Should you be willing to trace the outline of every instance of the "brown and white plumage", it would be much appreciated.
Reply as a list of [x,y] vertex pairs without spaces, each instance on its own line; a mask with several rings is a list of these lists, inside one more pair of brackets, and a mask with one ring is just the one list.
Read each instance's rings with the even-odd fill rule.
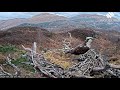
[[86,53],[90,48],[91,47],[91,43],[93,38],[91,37],[87,37],[84,44],[82,45],[84,46],[78,46],[73,49],[66,52],[66,54],[69,53],[77,55]]

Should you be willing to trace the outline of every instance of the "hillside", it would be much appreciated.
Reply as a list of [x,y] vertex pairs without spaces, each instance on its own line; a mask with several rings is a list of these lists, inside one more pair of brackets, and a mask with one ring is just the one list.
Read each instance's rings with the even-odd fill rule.
[[44,29],[35,27],[13,27],[15,28],[11,28],[5,31],[0,31],[0,44],[7,44],[8,43],[17,45],[24,44],[29,44],[34,42],[34,41],[38,42],[39,40],[39,33],[41,37],[40,38],[43,36],[46,38],[50,38],[51,37],[51,33],[48,31]]
[[3,20],[0,21],[0,30],[4,30],[8,29],[12,27],[14,27],[23,23],[24,22],[26,22],[26,19],[23,19],[17,18],[15,19]]
[[61,42],[65,39],[68,39],[66,40],[70,41],[69,34],[68,36],[68,31],[72,34],[71,43],[73,47],[79,44],[82,44],[84,41],[86,37],[94,37],[95,39],[92,45],[92,47],[96,49],[98,51],[109,56],[110,56],[114,53],[118,53],[118,55],[120,51],[118,50],[116,52],[115,48],[117,47],[118,48],[119,46],[119,39],[120,33],[116,31],[117,32],[109,31],[101,31],[87,28],[85,29],[77,29],[69,30],[65,32],[56,33],[50,32],[46,29],[35,27],[13,27],[15,28],[11,28],[5,31],[0,31],[0,43],[1,45],[6,44],[20,45],[22,44],[30,46],[33,42],[37,42],[39,44],[40,48],[50,48],[48,49],[55,48],[62,48],[63,42]]
[[106,16],[100,15],[83,14],[79,15],[69,18],[68,18],[61,16],[53,14],[46,13],[42,13],[27,19],[21,19],[17,18],[19,19],[2,20],[0,22],[0,29],[3,30],[9,29],[9,28],[17,26],[20,27],[27,27],[25,26],[38,27],[43,28],[49,30],[49,31],[58,32],[64,31],[71,30],[78,28],[84,29],[85,28],[89,28],[103,30],[110,31],[108,30],[120,31],[119,29],[120,27],[120,20],[116,18],[112,18],[108,19]]
[[110,31],[108,30],[120,31],[119,29],[120,27],[120,20],[116,19],[118,18],[113,18],[109,19],[105,16],[99,15],[94,15],[87,14],[83,15],[80,15],[69,18],[68,19],[60,20],[45,22],[38,23],[34,24],[28,23],[21,24],[20,26],[28,26],[35,27],[33,26],[40,27],[50,30],[49,31],[57,32],[61,31],[60,32],[62,31],[71,30],[78,28],[84,29],[85,28],[89,28],[103,30]]
[[30,18],[25,19],[27,18],[21,18],[23,19],[19,18],[14,19],[2,20],[0,22],[0,30],[5,30],[10,28],[13,27],[17,26],[24,23],[30,23],[34,24],[39,23],[48,22],[60,20],[64,20],[68,18],[61,16],[47,13],[41,13],[43,14],[39,14]]
[[[106,59],[115,64],[119,64],[120,62],[119,58],[120,52],[119,46],[120,42],[119,35],[120,37],[120,33],[116,31],[101,31],[88,28],[82,29],[77,29],[69,30],[65,32],[61,32],[57,33],[50,32],[46,29],[35,27],[14,27],[4,31],[0,31],[0,45],[1,43],[0,50],[0,63],[5,63],[6,58],[9,54],[11,59],[12,57],[12,63],[19,67],[22,73],[21,77],[25,77],[27,75],[30,77],[40,77],[35,71],[35,67],[31,66],[33,65],[23,64],[23,62],[30,62],[31,58],[27,56],[27,58],[26,58],[20,55],[26,54],[25,53],[28,55],[31,53],[26,53],[27,52],[20,46],[23,45],[26,47],[32,48],[31,46],[33,42],[37,42],[37,53],[40,53],[40,55],[43,50],[44,52],[44,54],[43,55],[45,59],[42,58],[40,61],[40,66],[44,67],[44,64],[49,65],[51,69],[52,68],[59,70],[58,68],[64,68],[61,70],[68,69],[69,71],[69,67],[72,67],[72,65],[77,65],[77,63],[81,65],[78,61],[74,61],[73,59],[80,58],[80,56],[68,54],[67,56],[62,50],[63,48],[63,40],[66,39],[67,41],[71,41],[71,48],[75,48],[78,45],[82,45],[84,42],[86,37],[94,37],[93,43],[91,48],[94,49],[95,52],[101,55],[105,61]],[[7,65],[3,66],[4,69],[11,73],[13,73],[14,69],[9,66],[5,66]],[[72,37],[70,39],[68,32],[69,31],[70,32]],[[90,54],[91,57],[94,57],[91,55],[93,51],[90,51],[91,53],[88,53],[88,55]],[[86,57],[86,60],[89,60],[88,57]],[[78,72],[74,73],[76,75],[77,73]],[[37,58],[36,56],[33,58]],[[58,77],[62,77],[60,76],[58,75]],[[52,64],[53,67],[51,67]],[[36,66],[37,70],[39,67],[37,68]],[[72,72],[71,70],[70,73]],[[29,76],[28,74],[29,72]]]
[[43,13],[39,14],[30,18],[29,17],[27,22],[29,23],[33,23],[33,24],[37,23],[50,22],[59,20],[63,20],[68,19],[66,17],[53,14],[47,13]]

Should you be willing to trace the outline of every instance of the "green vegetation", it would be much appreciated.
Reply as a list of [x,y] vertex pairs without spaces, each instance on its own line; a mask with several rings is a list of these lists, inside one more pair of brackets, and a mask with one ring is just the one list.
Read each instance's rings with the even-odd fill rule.
[[7,53],[17,52],[19,50],[13,45],[0,45],[0,52],[4,54]]
[[15,59],[17,60],[11,60],[13,61],[11,62],[17,66],[19,66],[25,69],[26,70],[33,72],[35,72],[34,68],[33,67],[33,66],[21,63],[24,62],[28,62],[28,59],[24,57],[20,57],[20,58]]
[[27,60],[27,58],[21,57],[19,58],[15,59],[17,60],[12,60],[12,63],[16,65],[22,64],[20,63],[22,62],[26,62]]
[[25,64],[21,64],[20,66],[26,70],[31,72],[35,72],[35,71],[33,67],[33,66]]
[[17,53],[18,51],[20,55],[23,55],[27,52],[24,50],[17,50]]
[[20,56],[26,53],[26,51],[18,49],[15,45],[12,45],[8,44],[6,45],[0,45],[0,53],[4,54],[2,55],[7,54],[13,54],[13,56],[16,52],[17,56],[16,59],[11,61],[11,62],[17,66],[19,66],[25,69],[26,70],[33,72],[35,72],[35,71],[33,67],[34,66],[24,64],[21,62],[28,62],[28,59],[26,57],[22,57]]

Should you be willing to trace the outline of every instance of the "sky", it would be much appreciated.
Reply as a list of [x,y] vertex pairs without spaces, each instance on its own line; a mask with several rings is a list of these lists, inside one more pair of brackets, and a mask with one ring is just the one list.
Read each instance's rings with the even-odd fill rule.
[[[35,15],[40,14],[40,13],[44,13],[44,12],[0,12],[0,20],[14,19],[13,18],[29,18]],[[61,16],[65,16],[65,17],[73,17],[73,16],[80,15],[80,14],[98,14],[98,15],[106,15],[108,12],[47,12],[52,14],[61,15]],[[120,17],[120,13],[119,12],[114,12],[115,15],[115,17],[119,18]],[[46,13],[46,12],[45,12]]]

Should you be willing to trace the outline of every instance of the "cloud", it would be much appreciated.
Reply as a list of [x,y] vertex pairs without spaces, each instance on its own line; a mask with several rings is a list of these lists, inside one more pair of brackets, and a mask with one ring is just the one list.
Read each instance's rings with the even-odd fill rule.
[[57,15],[59,15],[69,17],[75,16],[80,14],[80,12],[53,12]]

